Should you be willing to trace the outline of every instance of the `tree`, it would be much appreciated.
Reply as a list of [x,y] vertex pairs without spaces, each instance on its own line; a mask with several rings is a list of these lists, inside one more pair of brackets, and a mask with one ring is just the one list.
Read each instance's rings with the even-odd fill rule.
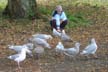
[[37,9],[36,11],[37,5],[36,0],[8,0],[8,3],[4,11],[3,10],[3,15],[7,15],[12,18],[21,18],[30,17],[35,18],[37,14]]

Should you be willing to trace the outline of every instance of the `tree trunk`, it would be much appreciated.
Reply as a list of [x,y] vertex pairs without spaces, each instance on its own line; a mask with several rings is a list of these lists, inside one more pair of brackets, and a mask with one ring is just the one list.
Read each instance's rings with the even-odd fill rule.
[[12,18],[20,18],[31,17],[35,18],[37,13],[37,9],[36,11],[37,5],[36,0],[8,0],[8,3],[3,13],[3,15],[7,15]]

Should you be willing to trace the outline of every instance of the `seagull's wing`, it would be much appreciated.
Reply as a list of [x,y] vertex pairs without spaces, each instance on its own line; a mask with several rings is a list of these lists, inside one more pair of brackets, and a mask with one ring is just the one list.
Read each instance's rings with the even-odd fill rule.
[[47,35],[43,34],[38,34],[33,37],[44,39],[45,39],[45,36]]
[[43,39],[37,38],[35,38],[34,41],[35,44],[40,45],[46,47],[51,48],[49,44],[50,43],[46,43],[48,42]]
[[76,49],[74,48],[68,48],[67,50],[66,48],[64,52],[70,55],[72,55],[76,54]]
[[23,45],[27,46],[28,49],[32,50],[33,48],[33,43],[28,43]]
[[14,46],[8,48],[17,52],[20,52],[23,47],[18,45]]
[[61,40],[66,41],[72,41],[71,37],[65,33],[62,33],[61,36]]
[[91,44],[85,47],[87,48],[83,49],[86,51],[90,51],[94,50],[94,46]]
[[19,57],[19,54],[14,54],[16,55],[12,55],[8,57],[8,58],[13,60]]
[[51,35],[43,34],[34,34],[36,35],[31,35],[35,38],[39,38],[47,40],[48,39],[52,39],[52,36]]
[[88,45],[84,50],[85,51],[88,53],[93,53],[91,52],[96,51],[97,47],[96,45],[92,44]]

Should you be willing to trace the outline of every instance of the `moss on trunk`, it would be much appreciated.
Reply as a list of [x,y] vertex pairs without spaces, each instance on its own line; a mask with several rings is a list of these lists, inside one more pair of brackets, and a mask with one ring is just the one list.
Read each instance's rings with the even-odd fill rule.
[[7,15],[12,18],[22,18],[31,17],[32,19],[32,17],[35,18],[36,18],[37,14],[37,5],[36,0],[8,0],[8,3],[3,13],[3,15]]

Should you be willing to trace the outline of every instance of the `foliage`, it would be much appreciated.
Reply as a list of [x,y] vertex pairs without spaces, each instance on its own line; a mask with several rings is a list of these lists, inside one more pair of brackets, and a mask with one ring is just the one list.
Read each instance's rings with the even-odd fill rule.
[[7,0],[0,0],[0,10],[5,8],[6,4],[7,4]]
[[45,15],[47,15],[51,14],[51,7],[50,10],[47,6],[43,6],[42,5],[38,6],[38,8],[39,12]]
[[69,20],[69,24],[68,22],[67,28],[75,27],[82,26],[86,26],[90,25],[90,21],[86,18],[85,17],[83,13],[79,12],[78,13],[72,14],[71,13],[67,13],[67,16]]

